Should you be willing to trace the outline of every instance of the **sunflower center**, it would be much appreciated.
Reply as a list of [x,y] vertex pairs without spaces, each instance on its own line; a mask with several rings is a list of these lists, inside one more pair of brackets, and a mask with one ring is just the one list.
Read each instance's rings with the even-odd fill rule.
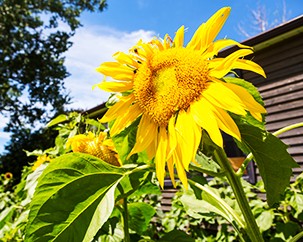
[[160,126],[166,126],[170,118],[177,112],[181,110],[186,110],[192,102],[199,98],[200,95],[207,86],[207,62],[201,58],[201,53],[198,51],[181,48],[174,48],[155,52],[154,55],[140,66],[134,78],[134,94],[137,102],[142,109],[144,114],[150,115],[151,119]]

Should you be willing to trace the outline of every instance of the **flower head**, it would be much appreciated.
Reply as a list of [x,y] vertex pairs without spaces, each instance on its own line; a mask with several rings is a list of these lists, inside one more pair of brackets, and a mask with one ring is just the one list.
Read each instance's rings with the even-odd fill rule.
[[[117,62],[105,62],[96,69],[106,76],[112,77],[115,81],[104,81],[97,85],[105,91],[114,92],[120,92],[124,94],[115,105],[111,107],[101,120],[101,122],[115,121],[110,133],[113,137],[140,117],[135,144],[129,156],[145,150],[150,159],[155,158],[157,177],[162,187],[164,183],[165,169],[166,163],[172,180],[174,183],[174,167],[177,168],[178,175],[183,184],[187,186],[186,170],[188,170],[189,163],[194,160],[201,138],[202,130],[206,131],[214,143],[223,148],[223,140],[220,130],[241,141],[239,129],[228,112],[242,116],[246,116],[248,112],[258,120],[262,119],[261,113],[266,112],[262,105],[255,101],[249,92],[244,88],[235,84],[225,82],[222,78],[233,69],[243,69],[252,71],[265,76],[263,69],[252,61],[243,59],[243,57],[253,53],[252,49],[235,41],[228,39],[213,41],[226,21],[231,8],[225,7],[216,12],[208,21],[199,27],[188,44],[184,48],[184,25],[178,29],[173,41],[167,34],[163,40],[155,39],[147,43],[140,41],[127,53],[118,52],[113,56]],[[217,58],[218,51],[233,45],[237,45],[239,49],[225,58]]]
[[6,172],[3,176],[5,180],[11,180],[13,178],[13,174],[10,172]]
[[106,133],[102,132],[100,132],[99,136],[96,137],[92,132],[88,132],[88,134],[83,134],[75,135],[75,136],[68,139],[66,146],[72,148],[73,152],[78,152],[90,154],[99,158],[105,161],[106,162],[116,166],[120,166],[120,161],[117,153],[114,147],[112,140],[105,137],[107,137]]
[[51,158],[45,154],[38,156],[36,161],[34,163],[32,167],[33,172],[34,171],[42,164],[46,162],[51,162]]

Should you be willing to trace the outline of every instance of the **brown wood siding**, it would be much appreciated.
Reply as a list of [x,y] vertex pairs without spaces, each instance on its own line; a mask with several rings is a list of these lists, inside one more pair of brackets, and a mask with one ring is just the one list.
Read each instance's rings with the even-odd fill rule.
[[[241,73],[244,79],[251,82],[257,86],[263,98],[268,114],[266,118],[266,127],[270,132],[274,132],[283,127],[299,122],[303,122],[303,40],[303,33],[292,38],[269,47],[259,52],[255,53],[253,60],[263,67],[268,78],[265,79],[250,72],[245,72]],[[296,168],[293,170],[294,176],[292,180],[303,171],[303,128],[297,128],[297,129],[287,132],[279,136],[283,142],[289,146],[288,151],[300,166],[300,168]],[[261,180],[258,169],[256,169],[257,180]]]

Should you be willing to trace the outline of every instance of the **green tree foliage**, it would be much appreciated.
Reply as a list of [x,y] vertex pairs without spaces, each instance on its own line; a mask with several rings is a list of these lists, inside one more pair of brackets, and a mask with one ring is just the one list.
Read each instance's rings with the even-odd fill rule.
[[0,170],[14,172],[14,177],[18,178],[21,173],[21,167],[33,161],[31,157],[26,157],[24,150],[44,149],[53,145],[55,135],[49,135],[49,131],[37,130],[37,124],[46,122],[53,116],[64,112],[64,107],[70,100],[64,86],[64,80],[69,74],[64,64],[64,54],[72,45],[70,39],[81,24],[79,20],[80,14],[84,11],[104,10],[107,5],[105,0],[79,0],[75,1],[67,0],[0,0],[0,114],[10,118],[4,130],[12,133],[11,138],[4,154],[0,156]]
[[[84,11],[93,11],[97,9],[101,11],[106,7],[106,0],[80,0],[74,1],[66,0],[0,0],[0,94],[0,113],[10,118],[5,131],[13,131],[27,124],[33,125],[37,121],[45,121],[55,114],[63,111],[64,104],[69,103],[69,98],[64,89],[63,81],[69,75],[64,64],[64,58],[63,53],[67,51],[71,46],[70,38],[74,35],[76,29],[81,26],[79,19],[80,14]],[[68,30],[63,30],[59,28],[60,23],[70,26]]]

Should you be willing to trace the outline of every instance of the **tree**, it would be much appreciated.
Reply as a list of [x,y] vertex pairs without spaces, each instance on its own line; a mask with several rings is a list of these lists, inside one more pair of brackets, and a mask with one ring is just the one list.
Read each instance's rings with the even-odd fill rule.
[[[65,104],[69,102],[70,100],[64,88],[64,79],[69,75],[64,64],[64,58],[63,53],[67,51],[71,46],[70,38],[74,35],[76,29],[81,26],[79,19],[80,14],[84,11],[94,11],[96,8],[101,11],[106,7],[106,0],[79,0],[75,1],[69,0],[0,0],[0,113],[10,118],[5,130],[11,132],[27,127],[33,127],[35,123],[45,121],[56,113],[62,113]],[[68,30],[62,30],[62,25],[68,26]]]
[[6,153],[0,156],[0,173],[9,170],[14,171],[14,177],[18,179],[23,166],[32,161],[33,157],[26,157],[24,150],[44,149],[52,146],[56,136],[53,132],[35,128],[40,123],[44,123],[54,116],[64,112],[64,105],[68,103],[70,99],[64,87],[64,79],[69,75],[64,64],[64,54],[72,45],[70,39],[81,25],[79,18],[82,11],[102,11],[107,7],[106,0],[0,0],[0,114],[10,118],[4,130],[11,133],[11,141],[6,147]]
[[278,25],[287,21],[289,12],[288,12],[285,0],[281,1],[281,6],[277,8],[277,10],[270,12],[263,3],[257,2],[257,6],[256,8],[251,10],[251,15],[249,20],[248,23],[243,23],[243,22],[238,25],[238,30],[240,34],[247,38],[249,38],[258,34],[262,32],[264,32]]

